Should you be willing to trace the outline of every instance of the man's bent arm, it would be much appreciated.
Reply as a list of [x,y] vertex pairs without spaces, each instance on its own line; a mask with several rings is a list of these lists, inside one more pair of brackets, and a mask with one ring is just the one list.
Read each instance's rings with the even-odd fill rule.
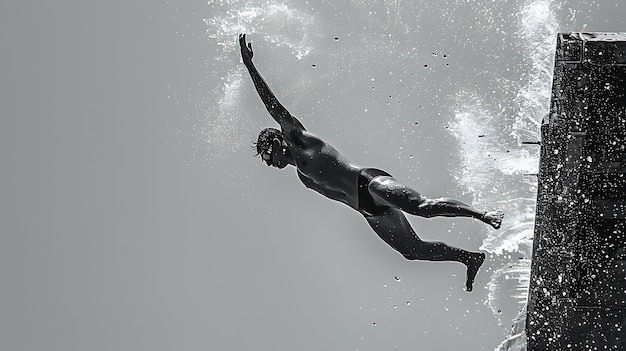
[[282,129],[286,131],[291,130],[306,130],[299,121],[289,113],[287,109],[279,102],[255,66],[252,61],[252,52],[250,44],[246,47],[245,40],[245,35],[240,35],[239,39],[242,51],[242,55],[243,61],[252,79],[258,94],[259,95],[271,116],[281,125]]

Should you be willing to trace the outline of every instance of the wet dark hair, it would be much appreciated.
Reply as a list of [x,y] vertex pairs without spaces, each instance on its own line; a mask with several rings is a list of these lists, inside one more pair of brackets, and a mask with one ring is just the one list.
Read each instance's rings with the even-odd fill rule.
[[267,150],[272,146],[272,142],[275,137],[282,141],[283,139],[282,132],[275,128],[265,128],[259,132],[258,138],[257,142],[252,145],[256,148],[256,156],[260,155]]

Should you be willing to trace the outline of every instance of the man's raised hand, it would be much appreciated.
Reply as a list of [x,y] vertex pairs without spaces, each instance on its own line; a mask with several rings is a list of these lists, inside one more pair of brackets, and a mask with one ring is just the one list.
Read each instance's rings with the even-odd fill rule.
[[252,49],[251,43],[246,44],[246,35],[244,34],[240,34],[239,36],[239,40],[241,51],[241,53],[244,64],[252,63],[253,52]]

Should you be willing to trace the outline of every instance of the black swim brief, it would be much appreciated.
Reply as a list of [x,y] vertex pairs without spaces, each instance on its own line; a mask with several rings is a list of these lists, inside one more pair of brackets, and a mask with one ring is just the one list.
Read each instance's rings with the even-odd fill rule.
[[375,178],[379,176],[391,176],[391,175],[381,170],[373,168],[365,168],[360,171],[358,179],[358,211],[367,217],[372,216],[378,216],[383,214],[389,207],[387,206],[380,206],[375,204],[374,200],[369,192],[368,187],[369,183]]

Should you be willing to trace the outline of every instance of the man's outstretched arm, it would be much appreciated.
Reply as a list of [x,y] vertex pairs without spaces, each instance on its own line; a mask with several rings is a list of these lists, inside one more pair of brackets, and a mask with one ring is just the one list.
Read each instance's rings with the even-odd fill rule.
[[301,123],[287,111],[287,110],[277,99],[252,62],[253,53],[252,48],[250,43],[246,44],[245,34],[240,34],[239,37],[242,59],[249,72],[258,93],[270,114],[281,127],[284,131],[299,130],[305,130]]

